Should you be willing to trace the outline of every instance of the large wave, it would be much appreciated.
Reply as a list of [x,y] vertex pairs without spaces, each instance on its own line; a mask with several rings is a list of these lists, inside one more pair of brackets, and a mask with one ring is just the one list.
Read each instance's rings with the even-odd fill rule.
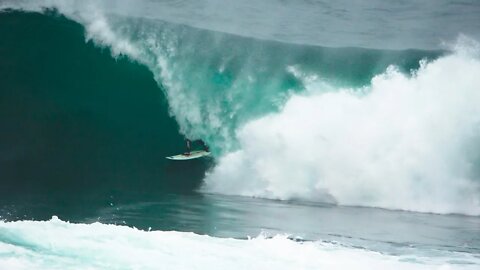
[[[179,124],[180,131],[188,137],[206,139],[220,158],[217,166],[205,180],[205,191],[280,199],[300,199],[441,213],[480,214],[479,202],[478,125],[479,95],[475,90],[478,85],[479,63],[477,49],[460,50],[435,60],[442,53],[437,51],[388,51],[351,48],[335,49],[258,40],[198,29],[149,18],[138,18],[105,13],[102,7],[91,1],[86,3],[52,0],[32,3],[27,1],[8,3],[3,6],[43,12],[45,8],[53,8],[84,26],[86,39],[110,48],[114,56],[123,54],[149,67],[167,97],[171,113]],[[383,73],[389,64],[396,65]],[[404,75],[413,69],[413,74]]]
[[171,113],[179,124],[181,133],[191,138],[202,138],[212,144],[215,152],[222,153],[236,148],[235,132],[237,128],[252,119],[279,109],[291,94],[305,91],[305,86],[295,70],[320,76],[333,84],[348,85],[364,85],[373,75],[395,62],[407,70],[418,66],[418,59],[422,57],[437,57],[439,51],[386,51],[350,48],[329,48],[281,43],[273,41],[259,40],[199,29],[146,17],[125,16],[121,14],[111,13],[100,3],[89,1],[80,3],[76,1],[51,0],[49,1],[22,1],[10,3],[5,6],[32,11],[44,12],[46,8],[53,8],[84,26],[86,39],[93,40],[97,45],[110,47],[114,56],[125,55],[148,66],[167,95]]

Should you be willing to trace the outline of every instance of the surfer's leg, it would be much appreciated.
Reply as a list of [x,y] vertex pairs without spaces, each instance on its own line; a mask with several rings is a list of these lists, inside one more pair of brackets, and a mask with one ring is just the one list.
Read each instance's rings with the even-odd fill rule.
[[191,141],[188,139],[186,139],[186,147],[187,151],[186,154],[189,155],[191,151]]
[[199,141],[201,144],[203,148],[206,152],[209,152],[209,148],[203,140],[199,140]]

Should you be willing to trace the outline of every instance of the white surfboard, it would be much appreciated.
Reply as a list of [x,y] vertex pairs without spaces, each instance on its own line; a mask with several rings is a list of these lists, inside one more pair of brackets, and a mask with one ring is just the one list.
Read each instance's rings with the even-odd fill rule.
[[210,155],[212,153],[203,150],[199,150],[197,151],[193,151],[189,153],[191,154],[185,155],[187,154],[182,154],[166,157],[167,159],[174,160],[189,160],[199,158]]

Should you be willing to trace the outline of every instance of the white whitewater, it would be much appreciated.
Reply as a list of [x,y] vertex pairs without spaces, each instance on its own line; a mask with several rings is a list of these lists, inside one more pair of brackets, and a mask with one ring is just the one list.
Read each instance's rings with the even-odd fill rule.
[[[417,269],[475,269],[479,259],[470,255],[452,253],[449,258],[437,257],[428,258],[417,256],[392,256],[366,250],[344,247],[340,245],[320,242],[296,242],[284,236],[269,238],[259,237],[247,240],[224,238],[218,238],[190,233],[153,231],[144,231],[124,226],[109,225],[97,223],[91,224],[71,224],[54,217],[48,221],[34,221],[0,222],[0,264],[3,269],[15,270],[20,269],[171,269],[179,270],[206,269],[366,269],[400,269],[404,270]],[[455,259],[463,262],[460,264],[451,263]]]
[[326,89],[320,82],[310,79],[310,94],[293,96],[279,113],[269,115],[250,122],[238,130],[237,136],[242,148],[222,157],[218,165],[207,177],[205,189],[211,192],[287,200],[294,199],[334,202],[344,205],[356,205],[439,213],[460,213],[474,215],[480,215],[480,173],[477,168],[480,164],[480,67],[478,43],[464,38],[458,42],[455,53],[428,63],[424,62],[419,70],[410,75],[403,74],[393,67],[372,79],[371,84],[363,89]]

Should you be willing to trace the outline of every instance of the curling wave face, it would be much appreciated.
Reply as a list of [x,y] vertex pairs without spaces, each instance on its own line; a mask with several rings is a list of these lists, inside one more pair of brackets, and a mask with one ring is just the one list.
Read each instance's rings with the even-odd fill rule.
[[[153,16],[152,10],[157,10],[161,15],[167,7],[160,2],[156,4],[144,2],[133,7],[127,2],[119,1],[114,4],[103,1],[44,0],[40,1],[4,1],[0,7],[42,12],[48,9],[54,9],[84,26],[86,39],[94,41],[97,45],[109,47],[115,57],[125,55],[149,67],[159,85],[164,89],[167,96],[171,113],[179,124],[181,133],[192,138],[203,138],[212,143],[214,152],[220,153],[236,148],[235,133],[237,128],[252,119],[279,109],[291,94],[304,91],[305,86],[298,75],[303,73],[321,77],[329,82],[342,85],[364,85],[375,74],[380,72],[390,64],[397,64],[408,70],[417,66],[420,58],[437,56],[439,51],[389,51],[348,48],[331,49],[302,44],[298,45],[276,42],[278,29],[273,32],[264,29],[265,35],[246,34],[240,31],[230,31],[212,26],[221,24],[212,22],[207,25],[202,24],[203,19],[192,16],[177,16],[194,21],[175,20],[169,16]],[[179,14],[191,14],[196,7],[189,2],[179,3]],[[267,27],[274,19],[267,17],[257,24]],[[334,46],[350,46],[357,45],[343,40]],[[239,8],[238,12],[249,14],[247,9]],[[327,12],[323,16],[336,18]],[[221,22],[228,25],[229,19]],[[321,5],[315,8],[323,9]],[[260,40],[252,38],[265,38]]]

